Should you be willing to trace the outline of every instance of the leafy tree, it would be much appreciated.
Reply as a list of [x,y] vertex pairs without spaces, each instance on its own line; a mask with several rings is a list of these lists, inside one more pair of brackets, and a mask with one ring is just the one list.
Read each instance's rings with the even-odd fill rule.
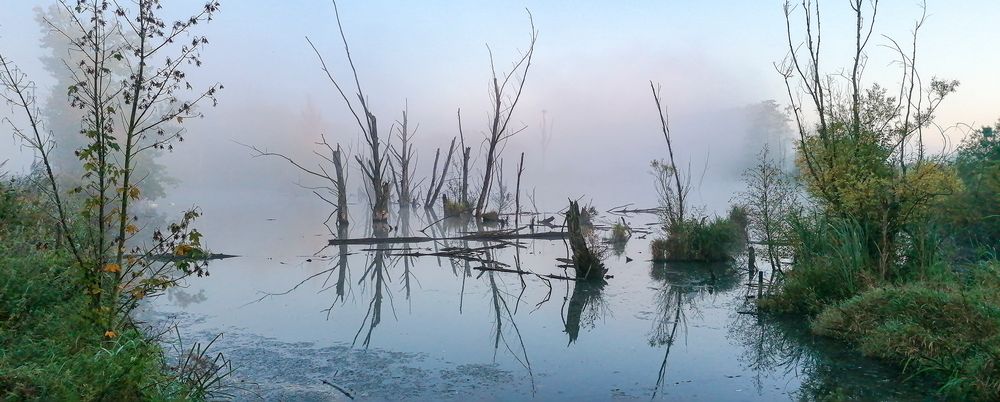
[[[890,96],[888,90],[876,84],[865,89],[863,82],[864,67],[879,3],[853,0],[849,3],[856,23],[854,56],[846,72],[839,75],[826,73],[820,68],[821,32],[818,27],[819,3],[805,2],[799,9],[786,2],[785,9],[788,31],[789,59],[778,69],[784,76],[799,137],[797,162],[808,193],[828,215],[857,221],[862,229],[864,247],[878,278],[886,279],[897,274],[898,257],[910,226],[921,222],[930,207],[941,197],[955,192],[958,187],[953,172],[941,157],[926,154],[923,131],[932,125],[934,113],[945,97],[956,90],[959,82],[934,79],[924,89],[916,72],[917,36],[925,18],[918,20],[913,31],[913,50],[905,50],[894,41],[891,48],[898,52],[902,73],[897,96]],[[805,34],[804,43],[800,48],[792,34],[792,16],[797,12],[801,13]],[[802,87],[807,100],[803,103],[794,93]],[[812,124],[806,122],[807,111],[819,121]]]
[[766,145],[759,154],[757,164],[744,172],[743,176],[747,189],[740,197],[749,217],[748,229],[751,236],[765,246],[768,260],[772,267],[781,271],[781,260],[791,255],[791,221],[800,209],[798,198],[799,189],[793,178],[782,170],[780,164],[769,155],[770,148]]
[[987,126],[975,131],[965,138],[959,147],[954,165],[965,189],[946,204],[947,216],[954,228],[953,232],[964,240],[966,244],[987,247],[995,252],[1000,244],[1000,121],[994,127]]
[[63,62],[68,78],[67,97],[79,120],[76,154],[83,171],[79,184],[69,192],[84,197],[79,211],[68,201],[54,170],[55,138],[65,137],[67,133],[53,134],[52,129],[67,130],[65,122],[50,127],[36,101],[33,81],[0,53],[0,88],[5,100],[23,113],[26,129],[9,120],[16,135],[35,151],[46,180],[46,194],[52,203],[63,236],[83,279],[82,288],[89,296],[95,319],[109,328],[107,334],[112,338],[139,300],[173,285],[187,276],[206,274],[200,233],[190,226],[200,213],[196,210],[186,211],[180,221],[154,233],[150,245],[130,247],[128,241],[138,233],[141,224],[134,213],[134,204],[144,196],[138,184],[144,181],[137,166],[144,157],[157,150],[172,150],[176,142],[184,141],[183,121],[202,116],[197,107],[205,103],[215,105],[215,96],[222,86],[218,84],[196,91],[188,79],[187,70],[201,66],[201,52],[209,40],[192,32],[197,25],[210,21],[221,5],[216,1],[208,1],[191,17],[169,22],[160,17],[163,8],[160,0],[141,0],[125,6],[106,0],[59,0],[59,21],[42,17],[55,34],[68,44],[67,57]]

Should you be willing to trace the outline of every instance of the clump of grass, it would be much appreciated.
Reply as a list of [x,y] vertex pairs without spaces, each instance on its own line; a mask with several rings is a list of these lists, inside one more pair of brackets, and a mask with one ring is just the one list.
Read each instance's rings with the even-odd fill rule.
[[655,240],[651,242],[651,249],[653,260],[657,262],[676,261],[691,261],[714,262],[731,260],[735,254],[741,250],[745,240],[742,229],[727,218],[691,219],[677,222],[667,227],[667,234],[665,238]]
[[971,269],[966,281],[911,282],[905,285],[880,287],[866,291],[854,297],[825,309],[817,316],[812,326],[814,333],[844,340],[857,345],[865,354],[901,364],[908,372],[926,374],[939,380],[944,384],[941,390],[944,395],[957,400],[1000,400],[1000,308],[1000,263],[994,261]]
[[48,214],[42,196],[21,185],[4,183],[0,188],[0,271],[0,400],[179,400],[197,398],[197,387],[167,368],[163,350],[157,342],[133,326],[124,326],[111,331],[94,320],[88,296],[78,288],[83,281],[80,270],[66,269],[73,264],[69,251],[57,246],[54,224]]
[[871,282],[864,273],[869,264],[863,243],[864,239],[863,228],[854,221],[829,218],[817,217],[800,217],[792,221],[793,234],[796,241],[794,247],[796,262],[794,268],[783,277],[780,292],[770,294],[760,302],[760,307],[773,312],[795,314],[816,314],[825,307],[839,302],[855,295],[863,288],[863,284]]
[[443,202],[444,214],[449,217],[460,216],[465,215],[471,213],[471,206],[467,202],[463,202],[460,200],[450,200],[447,196],[443,196]]
[[610,242],[614,244],[622,244],[626,243],[629,239],[631,234],[629,229],[621,222],[616,222],[613,226],[612,224]]
[[486,223],[495,223],[500,222],[499,213],[496,211],[490,211],[482,214],[481,219]]

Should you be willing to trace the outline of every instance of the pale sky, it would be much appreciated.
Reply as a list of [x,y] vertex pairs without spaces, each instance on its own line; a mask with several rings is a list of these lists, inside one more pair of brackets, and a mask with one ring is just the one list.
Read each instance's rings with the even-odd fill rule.
[[[341,1],[339,7],[355,60],[375,110],[384,122],[396,118],[407,101],[412,121],[421,124],[418,132],[421,176],[429,172],[435,146],[445,147],[456,131],[455,110],[461,106],[467,136],[477,136],[486,126],[489,43],[500,67],[505,67],[528,42],[529,29],[525,8],[530,8],[539,33],[536,56],[515,121],[528,127],[506,148],[510,167],[521,151],[527,152],[528,170],[543,183],[560,178],[553,191],[561,197],[593,182],[587,176],[599,175],[614,190],[634,172],[647,172],[649,160],[665,156],[647,81],[662,82],[678,139],[696,165],[730,142],[721,111],[768,99],[788,104],[783,83],[771,64],[788,54],[781,0],[599,2],[595,1]],[[198,82],[223,82],[220,106],[189,126],[186,156],[173,157],[180,176],[198,173],[190,168],[210,169],[220,157],[248,175],[285,183],[296,173],[271,165],[256,171],[261,160],[249,160],[231,139],[306,156],[320,130],[343,144],[358,142],[358,130],[322,73],[304,37],[311,37],[340,76],[348,78],[329,0],[262,1],[225,0],[215,21],[200,28],[212,41],[204,53],[205,68],[188,72]],[[997,45],[1000,41],[1000,0],[929,1],[927,22],[918,45],[918,67],[927,81],[934,76],[962,81],[957,93],[945,102],[938,114],[941,126],[990,124],[1000,118]],[[906,43],[920,11],[919,2],[882,0],[865,84],[897,85],[900,71],[882,33]],[[49,1],[1,0],[0,49],[38,78],[43,88],[50,82],[39,69],[39,28],[32,9]],[[822,2],[826,68],[831,74],[849,66],[853,24],[847,1]],[[0,137],[0,159],[25,160],[8,136]],[[168,13],[197,10],[199,0],[165,0]],[[542,110],[553,124],[553,141],[543,152],[540,128]],[[586,178],[567,178],[575,172]]]

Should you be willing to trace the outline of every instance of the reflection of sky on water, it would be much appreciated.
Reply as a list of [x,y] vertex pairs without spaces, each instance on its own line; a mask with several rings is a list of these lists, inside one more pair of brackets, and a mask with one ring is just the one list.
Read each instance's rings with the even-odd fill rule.
[[[325,215],[321,209],[275,208],[275,201],[246,197],[244,202],[219,199],[220,205],[206,203],[203,208],[220,212],[206,215],[201,225],[214,250],[244,256],[211,264],[211,277],[194,280],[184,292],[157,301],[161,313],[182,313],[184,328],[191,333],[227,332],[233,357],[242,357],[255,366],[247,376],[285,387],[314,385],[316,377],[284,375],[269,366],[280,367],[306,354],[315,358],[297,364],[338,373],[342,381],[371,398],[387,397],[373,389],[406,385],[366,382],[364,359],[316,358],[346,353],[399,354],[401,363],[372,370],[373,375],[428,377],[433,386],[409,390],[415,398],[473,396],[515,401],[533,395],[540,400],[569,399],[649,398],[655,390],[663,399],[748,400],[788,399],[807,378],[809,358],[783,365],[754,365],[746,359],[754,342],[740,340],[756,328],[734,329],[742,315],[734,314],[743,298],[742,274],[714,266],[654,266],[644,260],[648,240],[632,239],[621,256],[609,258],[612,277],[602,287],[557,280],[544,281],[528,274],[522,282],[515,274],[476,270],[485,264],[432,256],[410,257],[395,256],[407,245],[364,246],[324,247],[331,236],[315,217]],[[511,247],[489,251],[494,260],[540,274],[565,274],[556,259],[567,255],[562,241],[534,241],[519,250]],[[504,382],[483,382],[476,387],[462,388],[455,374],[462,368],[511,377]],[[411,210],[410,233],[417,235],[432,219],[421,209]],[[427,253],[465,243],[410,243],[411,251]],[[351,227],[351,237],[370,236],[370,228],[359,222]],[[656,217],[639,215],[627,219],[636,225],[654,221]],[[433,227],[426,232],[454,234],[466,229]],[[289,197],[285,203],[310,205],[311,200]],[[392,237],[402,225],[394,217]],[[207,295],[200,303],[189,295]],[[682,321],[675,327],[679,307]],[[319,352],[333,347],[338,353]]]

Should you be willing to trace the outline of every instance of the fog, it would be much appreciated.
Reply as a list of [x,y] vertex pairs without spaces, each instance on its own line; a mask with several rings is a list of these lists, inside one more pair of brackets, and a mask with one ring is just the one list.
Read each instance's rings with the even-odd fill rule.
[[[651,207],[655,202],[649,161],[667,156],[648,82],[662,83],[680,162],[689,161],[696,182],[706,183],[695,197],[708,204],[725,204],[748,156],[756,152],[747,107],[772,99],[783,109],[788,102],[783,82],[772,66],[788,54],[781,2],[639,2],[613,6],[592,1],[568,4],[523,2],[472,3],[424,2],[417,4],[342,2],[341,13],[354,60],[375,114],[385,123],[397,119],[408,104],[411,124],[417,124],[417,181],[429,176],[435,150],[458,134],[456,112],[461,107],[466,138],[473,148],[474,176],[481,176],[481,143],[488,126],[489,44],[499,69],[506,70],[529,41],[528,7],[540,34],[523,96],[511,123],[525,130],[510,139],[502,154],[508,182],[520,153],[525,152],[524,193],[536,192],[540,208],[559,209],[567,197],[584,197],[606,207],[628,203]],[[341,80],[349,74],[329,1],[265,2],[225,2],[215,21],[198,28],[212,40],[204,54],[205,67],[188,72],[196,84],[223,83],[218,107],[201,109],[206,117],[186,123],[188,134],[175,151],[158,159],[179,182],[173,194],[187,203],[223,196],[289,197],[309,194],[294,184],[308,179],[279,160],[255,158],[239,142],[286,154],[298,160],[309,161],[320,133],[358,153],[361,139],[355,122],[321,69],[305,38],[310,36]],[[973,34],[986,44],[1000,34],[987,28],[1000,13],[1000,4],[989,1],[930,4],[930,18],[920,39],[922,73],[962,81],[959,91],[938,110],[942,128],[961,123],[973,126],[993,122],[1000,114],[986,103],[1000,88],[988,67],[1000,64],[996,52],[983,53],[958,38]],[[37,9],[47,1],[6,1],[0,20],[0,46],[39,83],[40,96],[62,91],[37,60],[52,52],[38,45],[43,29],[36,20]],[[851,20],[842,7],[830,7],[824,21],[829,60],[845,60],[850,45]],[[867,65],[867,83],[897,84],[899,72],[885,38],[880,38]],[[906,2],[884,6],[880,28],[889,35],[906,39],[920,8]],[[6,168],[23,172],[32,157],[8,136],[0,139],[0,160],[12,159]],[[179,16],[198,7],[198,1],[170,1],[166,13]],[[962,131],[950,130],[933,145],[947,151]],[[358,188],[361,175],[352,161],[349,188]]]

